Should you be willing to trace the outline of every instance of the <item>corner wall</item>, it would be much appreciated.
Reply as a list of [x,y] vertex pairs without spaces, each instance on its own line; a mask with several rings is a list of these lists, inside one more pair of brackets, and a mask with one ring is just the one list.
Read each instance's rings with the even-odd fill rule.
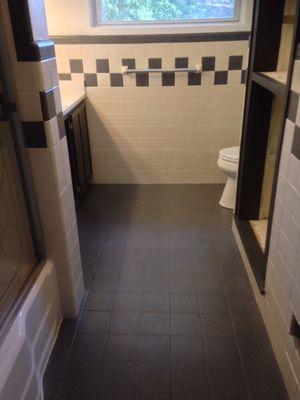
[[43,0],[32,2],[25,0],[2,0],[0,6],[0,22],[1,34],[5,39],[10,60],[16,95],[14,107],[18,112],[22,125],[34,182],[42,225],[46,250],[46,257],[54,262],[59,288],[60,297],[64,317],[76,317],[84,292],[84,286],[81,267],[81,260],[69,162],[68,152],[62,115],[62,109],[58,84],[58,77],[53,42],[49,41]]
[[234,232],[246,266],[255,295],[266,325],[277,360],[285,381],[291,400],[298,400],[300,396],[300,338],[293,337],[290,333],[292,318],[295,317],[300,325],[300,183],[300,60],[295,60],[289,102],[289,108],[285,126],[284,139],[282,150],[271,236],[270,249],[267,267],[266,285],[264,297],[259,293],[257,285],[245,253],[236,228],[234,226]]

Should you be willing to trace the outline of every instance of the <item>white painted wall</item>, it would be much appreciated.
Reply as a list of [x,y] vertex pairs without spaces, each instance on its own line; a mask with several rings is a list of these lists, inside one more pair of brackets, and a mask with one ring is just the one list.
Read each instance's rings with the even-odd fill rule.
[[199,26],[193,25],[176,25],[155,27],[145,26],[141,27],[137,26],[124,27],[112,26],[105,27],[93,26],[94,12],[94,7],[93,2],[98,0],[45,0],[48,23],[49,34],[53,36],[56,35],[90,35],[123,34],[160,33],[173,33],[202,32],[246,31],[251,31],[253,0],[241,0],[241,17],[239,23],[213,24],[204,24]]

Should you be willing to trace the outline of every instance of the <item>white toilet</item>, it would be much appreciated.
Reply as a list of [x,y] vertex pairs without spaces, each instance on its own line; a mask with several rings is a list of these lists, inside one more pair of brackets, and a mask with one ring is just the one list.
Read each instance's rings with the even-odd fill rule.
[[233,210],[235,208],[237,185],[238,164],[239,160],[239,146],[225,148],[219,151],[219,156],[217,164],[222,171],[228,176],[226,185],[219,203],[222,207]]

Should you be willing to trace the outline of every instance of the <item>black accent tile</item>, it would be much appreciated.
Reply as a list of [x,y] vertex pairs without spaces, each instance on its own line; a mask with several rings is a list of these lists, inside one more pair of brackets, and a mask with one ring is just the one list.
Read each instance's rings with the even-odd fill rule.
[[136,86],[141,87],[145,87],[149,86],[149,74],[147,73],[137,73],[136,76]]
[[82,73],[84,72],[83,67],[83,63],[82,59],[70,59],[70,69],[71,73]]
[[59,136],[60,140],[66,135],[65,120],[63,114],[63,112],[62,111],[57,114],[57,120],[59,132]]
[[70,80],[68,81],[72,80],[72,76],[71,73],[59,73],[59,80]]
[[96,69],[97,73],[108,73],[110,72],[109,63],[109,59],[97,59],[96,62]]
[[143,335],[168,335],[170,332],[170,320],[169,313],[149,313],[141,312],[139,320],[139,333]]
[[188,314],[172,313],[171,316],[171,334],[173,335],[188,336],[201,336],[201,330],[200,319],[198,314]]
[[166,313],[170,311],[170,309],[169,294],[159,293],[144,293],[142,296],[142,311],[147,312],[162,312]]
[[288,107],[287,118],[293,122],[294,123],[295,123],[298,109],[299,101],[299,94],[293,91],[290,91],[288,103]]
[[187,57],[181,57],[179,58],[175,58],[175,68],[188,68],[189,58]]
[[241,70],[242,68],[243,60],[243,56],[230,56],[229,59],[229,70]]
[[162,59],[160,58],[149,58],[148,61],[148,65],[149,69],[161,69],[162,67]]
[[56,116],[56,109],[55,100],[54,89],[52,88],[44,92],[40,92],[40,100],[41,104],[42,116],[44,121],[48,121]]
[[88,295],[84,308],[87,310],[102,311],[112,311],[114,306],[116,294],[115,292],[104,292],[106,291],[100,292],[93,292],[91,291]]
[[46,135],[45,129],[44,122],[40,121],[37,121],[33,122],[22,122],[22,124],[24,135],[26,146],[29,148],[46,148],[47,146]]
[[215,71],[215,75],[214,82],[215,85],[226,85],[228,82],[228,71]]
[[205,364],[205,358],[202,340],[200,336],[193,337],[189,336],[174,336],[171,338],[172,342],[172,363],[186,363],[201,364]]
[[123,87],[123,75],[120,73],[110,73],[110,79],[111,87]]
[[242,70],[241,77],[241,84],[245,84],[247,80],[247,70]]
[[174,313],[198,313],[199,309],[198,302],[198,298],[196,294],[185,294],[171,293],[170,298],[171,308],[171,312]]
[[197,86],[201,85],[201,82],[202,74],[197,72],[189,72],[188,75],[188,85],[190,86],[199,85]]
[[118,311],[120,312],[116,312],[112,313],[111,321],[110,326],[110,330],[109,330],[111,334],[138,334],[139,314],[138,312],[130,312]]
[[81,35],[71,36],[52,36],[52,38],[56,44],[125,44],[148,43],[182,43],[199,42],[234,41],[249,40],[250,32],[246,31],[239,31],[235,32],[225,32],[203,33],[193,33],[171,34],[156,34],[134,35],[96,35],[92,36],[88,35],[80,36]]
[[96,87],[98,86],[97,75],[96,73],[86,73],[84,74],[84,78],[85,86],[88,87]]
[[163,72],[162,75],[162,86],[175,86],[175,73],[171,72]]
[[130,69],[136,69],[136,66],[135,59],[122,59],[122,66],[127,66],[129,70]]
[[214,71],[215,69],[215,57],[202,57],[202,70],[205,71]]
[[111,315],[111,313],[102,311],[91,311],[87,310],[82,313],[78,329],[79,333],[107,333],[108,331],[109,324]]

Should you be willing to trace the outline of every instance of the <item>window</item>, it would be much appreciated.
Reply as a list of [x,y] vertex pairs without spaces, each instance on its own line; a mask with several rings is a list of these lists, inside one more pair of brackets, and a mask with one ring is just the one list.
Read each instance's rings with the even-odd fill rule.
[[98,12],[98,20],[100,24],[120,24],[167,23],[178,23],[230,21],[234,21],[238,19],[239,13],[239,6],[240,0],[96,0]]

